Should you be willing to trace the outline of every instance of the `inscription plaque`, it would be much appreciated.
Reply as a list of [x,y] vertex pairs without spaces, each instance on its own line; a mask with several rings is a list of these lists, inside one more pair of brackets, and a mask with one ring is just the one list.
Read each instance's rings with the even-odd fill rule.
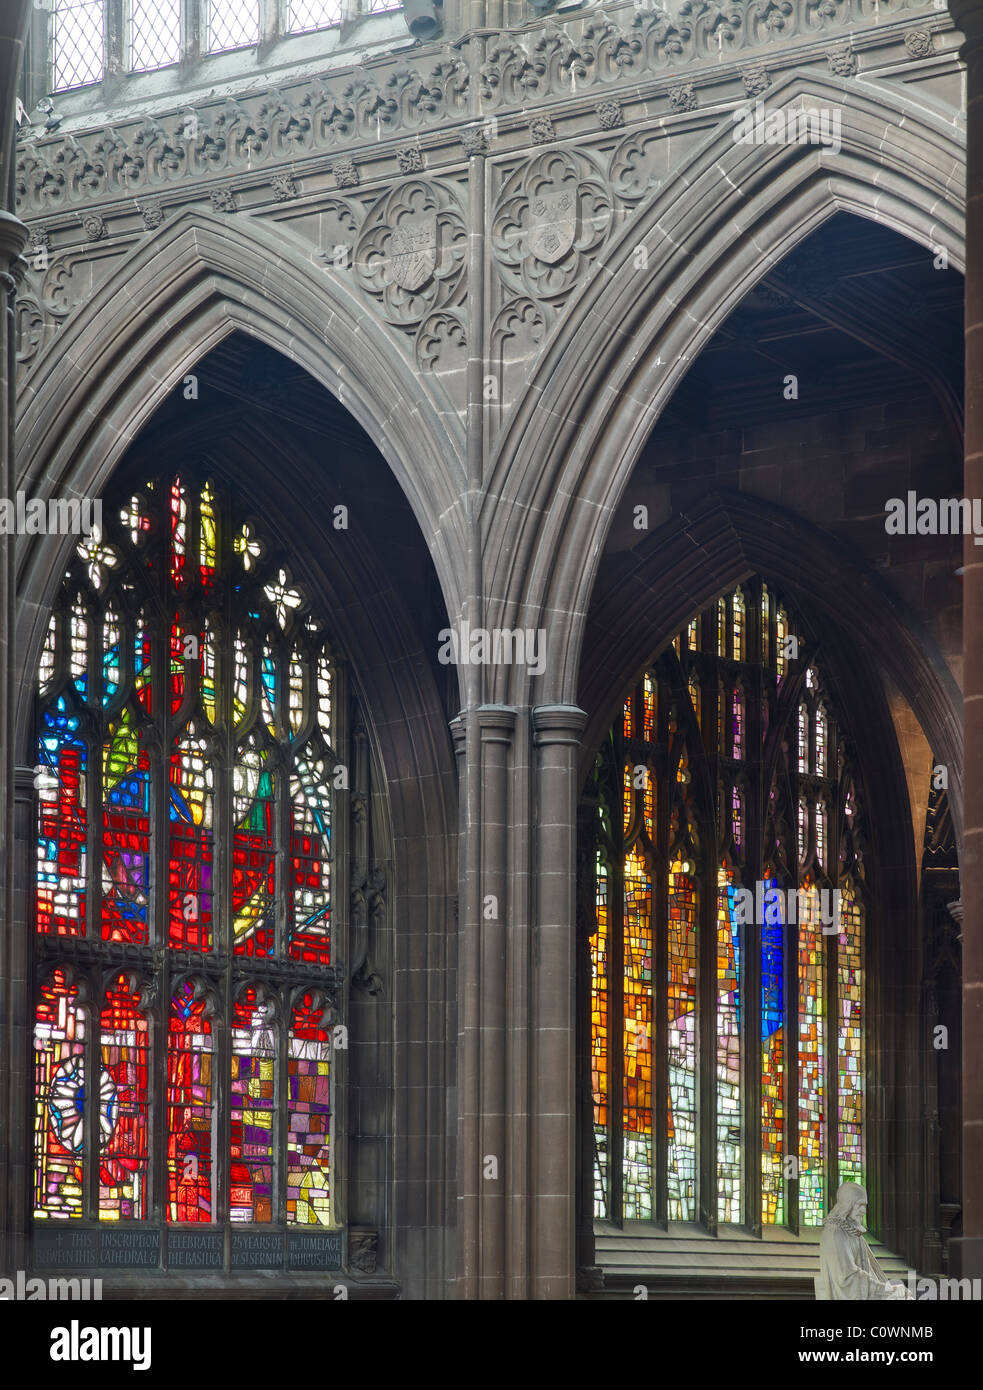
[[88,1268],[97,1266],[99,1262],[99,1232],[94,1230],[67,1230],[35,1229],[33,1233],[33,1266],[38,1269]]
[[230,1263],[232,1268],[267,1269],[283,1269],[283,1246],[284,1238],[282,1233],[252,1233],[232,1231],[230,1239]]
[[222,1269],[224,1262],[224,1239],[222,1231],[188,1232],[169,1230],[167,1241],[167,1265],[173,1269],[191,1269],[195,1268]]
[[290,1232],[287,1236],[287,1270],[294,1271],[318,1269],[323,1270],[340,1270],[343,1265],[343,1233],[338,1231],[313,1234]]
[[99,1264],[107,1267],[154,1268],[160,1265],[160,1231],[130,1231],[114,1229],[101,1231]]

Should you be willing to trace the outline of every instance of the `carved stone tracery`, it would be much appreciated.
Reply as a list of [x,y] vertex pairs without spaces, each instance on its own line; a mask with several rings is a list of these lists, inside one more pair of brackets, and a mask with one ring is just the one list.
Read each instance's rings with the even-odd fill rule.
[[354,261],[356,279],[362,291],[377,302],[386,321],[403,329],[418,324],[427,313],[454,303],[462,286],[467,236],[464,215],[457,198],[447,184],[414,180],[397,186],[379,200],[367,216],[356,245]]
[[611,224],[612,200],[601,171],[591,158],[579,153],[550,150],[528,161],[507,180],[499,197],[492,220],[492,242],[500,277],[510,292],[552,302],[556,308],[582,278],[593,255],[603,243]]

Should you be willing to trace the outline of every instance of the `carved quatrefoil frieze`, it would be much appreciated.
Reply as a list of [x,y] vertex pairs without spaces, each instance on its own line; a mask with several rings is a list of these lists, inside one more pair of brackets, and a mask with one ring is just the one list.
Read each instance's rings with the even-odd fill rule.
[[379,304],[386,321],[401,327],[416,326],[425,315],[453,303],[460,289],[464,271],[467,236],[464,215],[455,195],[443,184],[414,180],[398,185],[376,203],[364,221],[356,246],[354,264],[356,279],[362,290]]
[[494,214],[492,238],[499,274],[511,292],[556,302],[565,297],[586,274],[590,261],[606,237],[611,223],[612,201],[599,168],[583,154],[549,150],[527,162],[508,179],[500,194]]

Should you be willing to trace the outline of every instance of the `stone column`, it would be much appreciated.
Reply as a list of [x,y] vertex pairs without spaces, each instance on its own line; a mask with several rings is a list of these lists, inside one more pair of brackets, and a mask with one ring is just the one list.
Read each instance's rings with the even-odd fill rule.
[[[951,1243],[951,1273],[961,1277],[983,1277],[983,1068],[978,1064],[983,1047],[983,552],[967,534],[964,555],[964,823],[961,887],[965,911],[962,944],[963,994],[962,1085],[963,1120],[962,1235]],[[977,0],[950,0],[951,15],[966,37],[961,53],[967,67],[967,207],[965,437],[964,497],[983,498],[983,9]]]
[[[477,787],[475,817],[463,816],[461,846],[460,970],[458,1176],[458,1298],[500,1300],[508,1296],[507,1194],[512,1177],[509,1149],[506,1067],[508,1046],[507,1007],[507,961],[513,918],[510,889],[510,842],[513,826],[513,800],[509,791],[517,711],[502,705],[482,705],[473,713],[460,714],[453,724],[463,781],[472,777]],[[461,738],[462,729],[474,718],[474,737]]]
[[576,1022],[574,1011],[577,956],[576,897],[577,758],[587,714],[574,705],[537,706],[532,713],[536,751],[533,800],[535,892],[531,974],[532,1085],[531,1118],[533,1217],[532,1221],[530,1297],[545,1299],[571,1299],[575,1294],[576,1116]]

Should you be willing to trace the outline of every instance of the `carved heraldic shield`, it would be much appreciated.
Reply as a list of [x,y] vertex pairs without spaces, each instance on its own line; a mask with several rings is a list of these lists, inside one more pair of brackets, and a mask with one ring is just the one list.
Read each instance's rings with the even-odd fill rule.
[[571,249],[575,238],[577,209],[576,192],[572,187],[534,194],[530,200],[531,226],[529,240],[529,247],[538,259],[550,264],[555,263]]
[[409,292],[417,291],[430,280],[435,271],[437,258],[437,216],[435,212],[406,219],[392,229],[391,240],[392,272],[395,283]]

